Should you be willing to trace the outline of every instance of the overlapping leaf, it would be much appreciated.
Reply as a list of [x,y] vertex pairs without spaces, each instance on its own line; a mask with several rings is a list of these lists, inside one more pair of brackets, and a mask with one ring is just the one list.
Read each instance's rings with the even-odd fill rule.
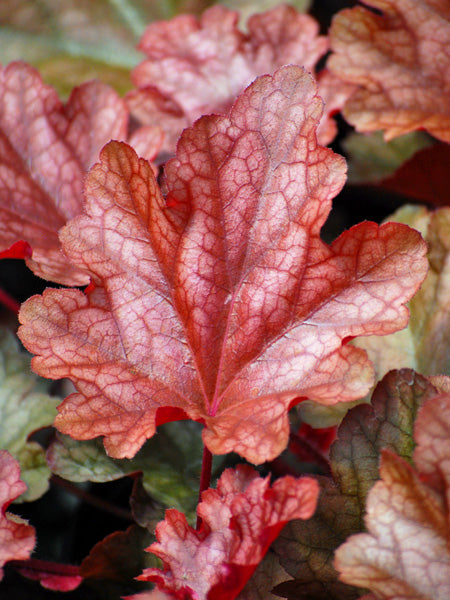
[[147,549],[163,560],[164,570],[146,569],[140,579],[155,581],[161,590],[172,592],[176,595],[201,600],[212,598],[233,600],[245,584],[286,522],[294,518],[307,519],[313,514],[317,502],[318,486],[314,479],[285,477],[278,480],[270,487],[268,478],[263,479],[249,466],[240,465],[235,470],[229,469],[224,472],[218,482],[216,490],[210,489],[202,493],[202,501],[198,507],[198,514],[203,521],[198,532],[188,525],[184,515],[175,510],[166,511],[166,519],[157,526],[156,533],[158,541]]
[[19,500],[24,501],[31,501],[41,496],[47,491],[50,472],[46,462],[43,448],[36,442],[28,441],[28,437],[36,430],[52,425],[60,399],[47,394],[48,382],[44,380],[40,380],[30,372],[30,358],[19,350],[18,343],[12,333],[4,329],[0,334],[0,448],[9,451],[20,464],[21,474],[26,490]]
[[450,395],[442,394],[428,401],[419,412],[415,427],[415,439],[418,445],[414,452],[414,460],[417,471],[401,458],[389,451],[383,452],[380,470],[381,479],[369,493],[365,520],[368,532],[351,537],[337,552],[335,564],[343,581],[370,589],[381,599],[398,599],[406,597],[419,600],[446,600],[450,594],[450,555],[449,548],[450,536],[449,513],[450,485]]
[[[379,476],[378,470],[381,451],[386,448],[410,460],[414,449],[413,428],[420,406],[438,395],[438,390],[425,378],[408,369],[390,372],[378,385],[372,397],[372,406],[361,405],[349,411],[338,430],[338,438],[331,448],[330,456],[333,478],[319,477],[321,492],[316,512],[308,522],[294,521],[288,524],[274,544],[274,549],[280,559],[281,564],[294,579],[277,586],[276,593],[290,599],[305,598],[316,600],[355,600],[361,596],[361,591],[338,580],[338,575],[333,566],[333,553],[351,534],[363,531],[363,516],[368,493]],[[357,586],[365,587],[363,583],[353,582]]]
[[[54,89],[44,84],[36,70],[23,63],[13,63],[0,71],[0,251],[20,240],[28,241],[33,251],[33,258],[27,258],[27,264],[36,274],[46,279],[70,285],[88,284],[89,278],[69,263],[62,253],[57,232],[68,220],[81,212],[83,203],[83,183],[87,170],[98,158],[98,153],[102,146],[111,139],[126,139],[128,134],[128,110],[123,100],[109,87],[99,82],[86,83],[73,91],[67,103],[63,106]],[[147,129],[135,132],[130,141],[142,155],[152,157],[160,147],[161,135],[157,130]]]
[[[311,72],[328,47],[328,38],[318,35],[318,24],[308,15],[300,14],[292,7],[282,5],[264,13],[253,15],[248,21],[246,35],[237,28],[238,13],[219,5],[206,11],[199,20],[190,15],[179,16],[169,21],[150,24],[142,37],[139,47],[148,56],[132,73],[133,82],[138,89],[129,93],[128,101],[134,115],[144,123],[161,124],[167,134],[166,149],[172,152],[182,129],[190,125],[203,114],[228,112],[236,97],[259,75],[269,73],[286,64],[297,64]],[[341,107],[354,87],[330,74],[323,73],[319,80],[319,93],[325,99],[326,111],[318,132],[320,143],[327,144],[336,136],[336,126],[329,117]]]
[[90,481],[97,482],[111,481],[139,471],[143,473],[143,484],[145,489],[153,498],[167,506],[176,508],[190,514],[195,512],[198,496],[198,484],[201,466],[202,447],[200,427],[197,423],[183,421],[169,424],[159,428],[158,435],[152,438],[133,459],[113,459],[107,456],[100,440],[80,442],[60,435],[52,442],[46,456],[53,473],[74,482]]
[[407,328],[383,338],[362,338],[353,342],[367,351],[375,366],[377,377],[381,377],[392,368],[409,367],[425,375],[450,374],[450,208],[442,208],[432,212],[422,207],[404,206],[392,215],[392,220],[407,224],[421,231],[428,243],[428,256],[430,267],[428,274],[419,291],[410,302],[411,317]]
[[335,17],[331,30],[331,46],[334,52],[327,65],[342,79],[361,86],[346,104],[343,112],[347,119],[360,131],[385,130],[386,140],[417,129],[425,129],[442,141],[450,142],[450,57],[448,51],[448,42],[450,35],[450,10],[447,0],[367,0],[367,5],[381,11],[381,15],[364,7],[357,7],[343,11]]
[[5,450],[0,450],[0,504],[1,508],[0,521],[0,580],[3,575],[2,566],[10,560],[23,560],[29,557],[35,545],[35,533],[34,528],[23,519],[6,511],[10,503],[25,491],[26,486],[20,478],[20,469],[18,464],[10,454]]
[[285,448],[288,438],[287,411],[294,400],[303,395],[325,404],[358,398],[365,393],[371,381],[371,366],[362,352],[341,342],[350,335],[388,333],[405,325],[409,315],[403,304],[416,290],[426,271],[425,246],[418,233],[402,225],[364,223],[345,233],[329,247],[319,239],[320,228],[329,211],[331,199],[344,183],[345,167],[342,158],[317,145],[315,133],[322,107],[312,78],[298,67],[288,67],[254,82],[235,105],[231,117],[205,117],[182,136],[177,157],[166,168],[167,205],[159,191],[150,166],[125,145],[113,142],[102,151],[100,164],[93,168],[86,183],[87,215],[74,219],[61,233],[64,250],[76,266],[90,274],[96,289],[87,295],[77,290],[48,290],[22,306],[20,335],[26,346],[38,355],[33,361],[34,370],[50,378],[71,377],[79,391],[61,404],[55,425],[78,440],[104,435],[107,452],[114,457],[131,457],[155,431],[156,424],[186,416],[206,423],[202,439],[213,453],[222,454],[235,451],[256,464],[275,457]]

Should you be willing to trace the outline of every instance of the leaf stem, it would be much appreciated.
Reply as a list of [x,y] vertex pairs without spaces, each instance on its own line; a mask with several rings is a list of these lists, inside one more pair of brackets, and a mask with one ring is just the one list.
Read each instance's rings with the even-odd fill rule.
[[[212,454],[204,444],[203,451],[202,468],[201,473],[199,495],[199,502],[201,501],[202,493],[210,487],[211,478],[212,470]],[[196,527],[198,531],[203,521],[198,515]]]
[[17,569],[27,569],[25,570],[55,575],[68,576],[80,576],[80,566],[65,564],[54,562],[46,561],[34,558],[30,558],[25,560],[14,560],[8,561],[8,565]]
[[70,493],[76,496],[81,500],[98,509],[111,514],[118,518],[128,521],[134,521],[133,517],[130,511],[114,505],[86,491],[81,489],[72,483],[54,474],[51,476],[51,482],[63,488]]
[[18,314],[20,307],[20,303],[18,302],[4,290],[5,289],[0,288],[0,303],[16,314]]

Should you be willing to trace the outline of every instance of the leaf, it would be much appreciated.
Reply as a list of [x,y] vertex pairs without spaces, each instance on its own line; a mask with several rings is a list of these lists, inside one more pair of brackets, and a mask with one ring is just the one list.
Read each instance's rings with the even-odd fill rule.
[[293,518],[307,519],[313,514],[317,500],[318,487],[315,481],[310,478],[295,479],[289,476],[276,480],[270,489],[268,478],[263,479],[249,466],[240,465],[235,469],[226,469],[218,482],[216,490],[210,489],[202,493],[202,501],[198,507],[198,514],[203,522],[198,532],[187,524],[184,515],[175,510],[167,510],[165,520],[156,527],[157,542],[147,549],[163,560],[164,572],[157,569],[146,569],[138,579],[157,582],[158,589],[198,600],[209,598],[224,600],[233,600],[245,584],[286,522]]
[[383,451],[380,469],[381,479],[369,493],[365,520],[368,532],[351,537],[336,553],[335,564],[340,573],[341,580],[368,588],[375,593],[377,598],[394,600],[406,598],[421,600],[446,600],[450,594],[450,558],[449,547],[450,537],[449,514],[450,484],[450,445],[448,437],[450,426],[450,395],[441,394],[428,401],[419,412],[415,427],[415,438],[418,445],[414,453],[414,459],[417,471],[393,452]]
[[[379,458],[384,449],[392,450],[411,461],[414,449],[413,426],[420,407],[438,394],[436,388],[425,378],[406,369],[387,374],[376,388],[372,398],[372,405],[361,405],[351,409],[339,427],[337,441],[332,445],[330,455],[333,478],[318,477],[321,492],[316,512],[308,522],[294,521],[288,524],[273,545],[281,564],[294,579],[277,586],[275,593],[291,599],[305,598],[317,600],[352,600],[360,597],[362,591],[339,582],[332,562],[334,550],[352,534],[364,529],[363,518],[367,495],[378,477]],[[353,585],[364,586],[356,581]]]
[[30,358],[19,350],[18,343],[14,335],[5,329],[0,331],[0,448],[8,450],[19,463],[25,490],[19,501],[32,501],[43,495],[48,490],[48,481],[51,474],[45,460],[45,454],[43,448],[36,442],[27,440],[32,433],[41,428],[50,426],[54,419],[60,398],[52,397],[46,393],[48,388],[48,381],[40,380],[30,372]]
[[237,597],[237,600],[276,600],[277,596],[271,593],[272,589],[279,583],[286,580],[289,577],[279,563],[278,559],[275,554],[269,551],[264,557],[256,569],[253,574]]
[[437,206],[450,206],[450,193],[448,185],[448,166],[450,162],[450,146],[445,143],[436,143],[415,153],[411,159],[406,162],[392,175],[381,182],[382,187]]
[[381,132],[376,132],[368,134],[352,133],[345,138],[342,143],[348,159],[348,170],[349,182],[355,184],[380,183],[392,175],[418,151],[428,147],[432,143],[429,135],[421,131],[414,131],[386,142]]
[[103,597],[115,598],[131,592],[145,589],[145,584],[133,580],[144,568],[157,565],[159,561],[156,557],[143,551],[154,538],[147,530],[132,524],[126,531],[114,532],[93,547],[89,554],[83,561],[80,567],[80,573],[89,587],[99,590]]
[[80,442],[59,434],[47,452],[47,460],[52,472],[65,479],[76,482],[88,481],[99,482],[111,481],[139,471],[143,472],[143,484],[146,491],[154,498],[165,505],[182,509],[191,514],[195,512],[198,499],[198,483],[201,469],[202,443],[198,423],[182,421],[177,423],[169,423],[159,428],[158,435],[148,441],[138,454],[133,459],[113,459],[107,456],[100,440]]
[[342,11],[335,16],[330,33],[333,54],[327,64],[334,73],[347,82],[359,85],[359,89],[348,100],[343,111],[344,117],[360,131],[384,130],[386,140],[423,128],[440,140],[450,142],[450,63],[447,46],[450,33],[450,9],[446,0],[369,0],[364,3],[382,13],[380,14],[362,6]]
[[58,93],[68,96],[73,87],[95,78],[115,88],[118,92],[123,93],[130,88],[129,71],[142,59],[135,47],[147,24],[152,20],[172,17],[175,11],[199,12],[209,3],[204,0],[159,0],[98,0],[94,2],[74,0],[60,0],[56,3],[52,0],[2,0],[0,8],[0,62],[5,64],[20,58],[39,68],[46,82],[56,86]]
[[[19,240],[26,240],[33,250],[32,258],[27,259],[28,266],[40,277],[68,285],[83,285],[89,282],[87,275],[70,265],[62,253],[57,232],[68,220],[81,212],[83,203],[83,183],[87,170],[97,159],[100,148],[112,138],[127,139],[128,111],[123,100],[110,88],[99,82],[86,83],[73,91],[67,103],[63,106],[54,89],[44,84],[36,70],[23,63],[13,63],[0,71],[0,248],[7,248]],[[145,148],[142,139],[142,131],[135,134],[130,141],[137,139],[137,150],[156,154],[161,138],[157,131],[146,130],[151,139]]]
[[[292,6],[282,5],[248,18],[246,35],[237,28],[238,13],[219,5],[206,11],[199,20],[189,15],[181,15],[169,21],[150,24],[141,39],[139,47],[148,57],[132,71],[132,80],[137,89],[128,94],[127,99],[134,116],[144,124],[160,124],[166,132],[165,150],[172,152],[183,128],[190,125],[202,115],[213,113],[227,113],[237,96],[259,75],[272,72],[285,64],[297,64],[312,72],[316,63],[328,49],[327,37],[318,35],[319,27],[312,17],[298,13]],[[319,82],[319,93],[326,96],[326,112],[318,132],[320,144],[329,144],[336,135],[336,127],[329,117],[341,107],[354,87],[327,73]]]
[[23,519],[6,511],[10,503],[23,493],[26,489],[26,485],[20,478],[20,468],[17,462],[6,450],[0,450],[0,500],[1,506],[0,529],[0,580],[3,576],[3,571],[1,568],[5,563],[11,560],[23,560],[29,557],[35,545],[35,530]]
[[166,166],[167,205],[158,189],[150,166],[125,145],[112,142],[102,151],[101,161],[89,174],[86,190],[86,215],[76,218],[60,233],[65,252],[79,269],[85,268],[95,285],[94,293],[49,289],[22,305],[20,337],[29,350],[36,353],[32,368],[49,378],[70,377],[79,389],[60,406],[55,426],[78,440],[104,435],[106,452],[114,458],[133,457],[158,424],[185,416],[204,423],[203,441],[214,455],[235,452],[257,464],[275,458],[288,443],[288,408],[305,396],[327,405],[363,396],[372,381],[371,367],[362,351],[341,343],[349,336],[387,333],[405,326],[409,315],[403,305],[415,292],[426,272],[425,245],[418,233],[402,225],[363,223],[342,234],[329,248],[318,236],[332,199],[344,182],[344,161],[328,149],[317,147],[315,132],[321,111],[314,82],[301,68],[291,66],[257,80],[235,104],[230,117],[204,117],[180,139],[177,158]]
[[450,374],[450,308],[448,299],[450,291],[450,208],[442,208],[432,212],[423,207],[411,206],[404,206],[391,216],[390,220],[407,224],[422,232],[429,246],[428,256],[430,267],[428,274],[421,287],[410,303],[411,318],[407,328],[383,338],[358,339],[353,341],[355,345],[365,349],[374,363],[377,377],[382,377],[388,370],[402,366],[410,367],[425,375]]

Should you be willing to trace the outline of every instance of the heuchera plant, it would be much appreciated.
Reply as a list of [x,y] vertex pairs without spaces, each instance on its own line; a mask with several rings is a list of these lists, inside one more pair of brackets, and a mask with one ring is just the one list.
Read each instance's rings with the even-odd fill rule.
[[[450,122],[448,37],[450,33],[450,11],[446,0],[372,0],[335,16],[329,35],[320,35],[316,20],[284,4],[249,18],[245,32],[238,27],[238,13],[217,4],[199,16],[183,15],[149,24],[138,46],[147,56],[130,74],[135,88],[122,97],[104,82],[83,82],[63,102],[34,67],[17,60],[0,70],[0,258],[21,258],[38,277],[55,284],[20,305],[4,291],[0,299],[19,316],[18,338],[32,355],[31,368],[10,331],[0,336],[0,565],[70,597],[146,600],[263,600],[273,598],[446,600],[450,595],[449,511],[450,493],[450,266],[450,209],[405,206],[383,225],[364,220],[327,243],[321,231],[346,180],[346,160],[329,147],[339,130],[331,117],[341,111],[342,137],[353,124],[358,132],[384,131],[386,141],[424,129],[417,154],[373,183],[408,194],[417,161],[433,157],[434,165],[421,171],[418,197],[433,201],[438,191],[423,190],[426,177],[448,158]],[[36,543],[35,527],[11,511],[11,503],[37,500],[52,482],[92,500],[76,483],[112,481],[128,475],[134,480],[128,516],[134,524],[99,541],[79,565],[67,565],[32,553]],[[73,385],[70,394],[45,382],[63,379]],[[326,67],[316,66],[328,51]]]

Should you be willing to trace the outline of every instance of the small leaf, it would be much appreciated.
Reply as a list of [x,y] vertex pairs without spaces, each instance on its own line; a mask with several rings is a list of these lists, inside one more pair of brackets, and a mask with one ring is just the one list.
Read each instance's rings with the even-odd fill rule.
[[275,458],[287,445],[289,432],[287,411],[304,396],[326,405],[363,397],[372,382],[372,368],[363,352],[343,342],[350,336],[389,333],[406,325],[409,313],[403,305],[417,290],[426,273],[425,244],[418,233],[404,225],[363,223],[342,234],[330,247],[322,242],[319,231],[345,178],[345,162],[328,149],[317,146],[316,131],[322,105],[312,78],[301,69],[292,65],[255,81],[234,105],[230,117],[207,116],[185,131],[178,145],[178,156],[166,166],[165,183],[170,205],[163,198],[149,165],[124,144],[112,142],[101,151],[101,162],[92,169],[86,183],[86,214],[72,220],[60,234],[66,256],[93,280],[95,291],[50,289],[22,304],[20,337],[28,349],[37,354],[32,363],[35,371],[50,378],[70,377],[79,389],[61,404],[55,423],[60,431],[80,440],[104,435],[106,452],[114,458],[133,457],[147,438],[153,437],[157,424],[185,416],[204,423],[203,441],[214,455],[235,452],[256,464]]
[[164,521],[157,526],[156,533],[158,541],[147,549],[163,560],[164,570],[146,569],[139,579],[156,582],[161,590],[202,600],[209,598],[232,600],[244,586],[266,553],[270,544],[288,520],[295,518],[307,519],[313,514],[317,501],[318,487],[316,481],[306,477],[297,480],[289,476],[279,479],[270,488],[268,478],[263,479],[249,466],[239,465],[235,470],[227,469],[218,481],[217,490],[210,489],[202,493],[202,501],[198,507],[198,514],[203,522],[198,532],[188,526],[184,515],[175,510],[168,510]]
[[337,550],[335,564],[343,581],[370,589],[380,598],[397,600],[406,597],[419,600],[446,600],[450,594],[450,537],[449,514],[450,484],[450,446],[448,435],[450,428],[450,396],[443,394],[429,400],[420,411],[415,426],[415,438],[418,444],[414,454],[417,471],[391,451],[383,451],[380,469],[381,480],[369,492],[365,519],[368,533],[353,536]]
[[13,501],[25,491],[26,487],[25,483],[20,479],[20,468],[17,462],[6,450],[0,450],[0,503],[1,507],[0,522],[0,580],[3,576],[3,571],[1,568],[5,563],[11,560],[23,560],[29,557],[35,545],[35,533],[34,528],[23,519],[6,511],[10,503]]
[[424,129],[440,140],[450,142],[450,62],[447,45],[450,34],[450,12],[447,0],[366,0],[368,7],[380,10],[382,15],[361,6],[342,11],[334,18],[330,34],[333,53],[328,62],[328,67],[338,76],[348,82],[359,85],[359,89],[348,100],[343,111],[344,116],[361,132],[384,130],[387,140],[418,129]]
[[39,379],[30,372],[30,360],[28,356],[19,350],[19,345],[13,334],[5,330],[0,330],[0,448],[7,450],[19,461],[22,477],[26,485],[26,490],[19,501],[32,501],[43,495],[48,490],[48,481],[51,474],[45,460],[45,454],[43,449],[38,443],[28,440],[29,436],[36,430],[52,425],[60,398],[52,397],[45,393],[49,386],[49,382]]

